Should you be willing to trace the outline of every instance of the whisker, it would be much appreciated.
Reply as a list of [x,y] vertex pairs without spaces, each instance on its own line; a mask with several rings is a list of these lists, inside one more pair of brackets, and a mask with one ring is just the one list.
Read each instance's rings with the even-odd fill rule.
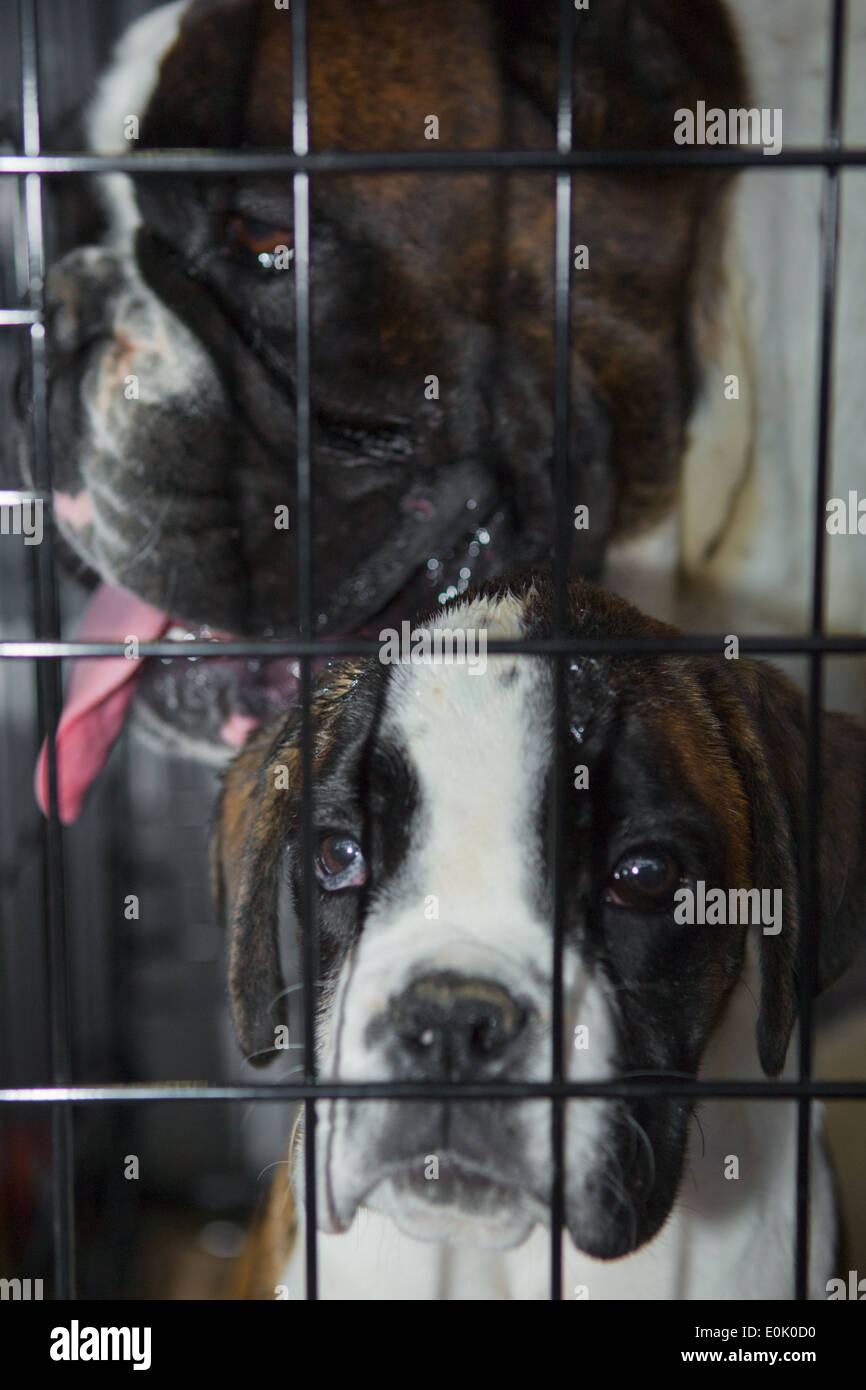
[[284,989],[277,994],[268,1006],[268,1012],[272,1010],[279,1001],[290,994],[303,988],[303,982],[299,982]]
[[263,1178],[265,1174],[279,1166],[291,1167],[291,1162],[287,1159],[280,1159],[272,1162],[265,1166],[259,1173],[256,1180],[258,1183]]
[[253,1052],[249,1054],[245,1054],[244,1059],[247,1062],[252,1062],[252,1059],[258,1057],[276,1053],[279,1050],[284,1050],[274,1047],[268,1047]]

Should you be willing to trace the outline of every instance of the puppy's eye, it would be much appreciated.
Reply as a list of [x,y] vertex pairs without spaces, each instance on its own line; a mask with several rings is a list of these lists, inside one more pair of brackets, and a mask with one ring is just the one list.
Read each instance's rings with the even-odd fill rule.
[[227,226],[228,248],[236,252],[251,253],[263,268],[285,268],[281,263],[290,264],[293,259],[292,232],[290,228],[237,214],[230,218]]
[[670,854],[662,850],[647,849],[626,855],[618,863],[609,878],[606,887],[606,901],[615,905],[653,911],[663,911],[671,906],[673,895],[683,877],[681,868]]
[[348,836],[334,834],[323,837],[320,841],[315,861],[315,868],[318,881],[327,892],[361,885],[367,880],[367,866],[358,842]]

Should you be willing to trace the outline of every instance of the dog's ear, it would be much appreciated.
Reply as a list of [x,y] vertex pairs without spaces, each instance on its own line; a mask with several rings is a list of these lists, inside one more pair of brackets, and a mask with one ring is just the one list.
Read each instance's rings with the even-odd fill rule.
[[[787,677],[767,663],[744,661],[730,664],[730,678],[736,685],[739,715],[729,706],[726,719],[732,755],[739,771],[750,808],[753,885],[782,890],[783,922],[779,934],[761,934],[761,994],[757,1033],[759,1059],[768,1076],[782,1071],[799,1004],[800,931],[810,926],[799,922],[799,894],[806,854],[807,739],[808,701]],[[816,859],[818,876],[816,912],[811,928],[816,934],[816,994],[831,985],[851,963],[866,938],[866,725],[846,714],[824,713],[821,717],[820,748],[820,818]]]
[[[301,720],[297,710],[286,719],[254,733],[225,772],[211,845],[212,888],[221,924],[231,935],[229,981],[238,1038],[248,1061],[266,1064],[273,1056],[275,1027],[286,1022],[287,1014],[279,955],[278,908],[281,870],[290,836],[297,824],[302,788]],[[323,672],[314,687],[310,709],[314,776],[338,740],[338,725],[364,670],[378,663],[346,661]]]
[[259,1065],[272,1059],[275,1026],[287,1021],[279,954],[277,911],[280,869],[300,774],[300,755],[292,728],[283,721],[278,728],[262,729],[252,736],[226,771],[217,807],[215,827],[211,845],[212,887],[221,924],[230,934],[230,986],[234,1016],[240,1042],[247,1059]]
[[[605,4],[592,4],[574,15],[575,72],[574,110],[577,144],[589,138],[596,144],[614,143],[627,148],[672,144],[675,108],[692,107],[698,99],[725,108],[747,105],[743,59],[734,24],[723,0],[605,0]],[[496,0],[492,11],[500,26],[506,69],[554,121],[557,104],[557,59],[561,8],[557,0]]]

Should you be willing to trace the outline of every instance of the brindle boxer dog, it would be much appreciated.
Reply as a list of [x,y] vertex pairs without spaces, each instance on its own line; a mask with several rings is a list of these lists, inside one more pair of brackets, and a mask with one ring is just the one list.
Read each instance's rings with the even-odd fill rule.
[[[570,1080],[666,1077],[736,1079],[797,1074],[790,1044],[799,1009],[798,891],[804,856],[806,721],[803,696],[767,663],[711,657],[609,655],[571,660],[567,678],[567,734],[556,743],[551,659],[489,655],[484,672],[459,663],[383,664],[376,658],[337,666],[321,675],[313,704],[313,785],[301,785],[297,711],[253,735],[226,773],[214,844],[215,893],[232,938],[231,987],[240,1041],[253,1062],[275,1058],[275,1030],[287,1019],[278,948],[278,914],[292,912],[300,890],[301,794],[310,797],[315,858],[312,904],[322,964],[315,1004],[319,1079],[330,1082],[543,1080],[551,1075],[552,910],[550,785],[559,764],[586,773],[568,784],[564,846],[564,1070]],[[549,1108],[544,1101],[320,1102],[316,1146],[320,1276],[325,1298],[544,1298],[548,1296]],[[796,1169],[796,1107],[776,1101],[703,1102],[660,1098],[567,1102],[565,1137],[566,1290],[583,1286],[592,1298],[791,1298]],[[848,715],[823,715],[816,985],[822,991],[847,967],[866,934],[866,728]],[[299,1129],[246,1265],[244,1291],[253,1296],[304,1295],[303,1175]],[[511,576],[455,601],[423,626],[514,639],[550,635],[548,579],[532,572]],[[570,589],[570,631],[582,638],[666,638],[675,632],[603,590],[581,581]],[[823,1296],[835,1242],[832,1187],[816,1120],[812,1152],[812,1290]],[[725,906],[688,922],[688,902],[713,901]]]
[[[90,581],[103,580],[87,636],[292,635],[297,626],[295,349],[292,196],[288,177],[246,176],[103,179],[105,239],[67,254],[49,276],[50,428],[57,523]],[[510,567],[549,557],[552,534],[554,181],[549,173],[314,175],[311,184],[314,631],[321,636],[370,632]],[[573,272],[568,507],[588,505],[590,528],[572,532],[574,571],[597,576],[610,538],[632,536],[664,515],[675,497],[686,427],[700,377],[700,348],[718,290],[726,177],[703,172],[575,173],[571,241],[589,248],[590,268]],[[428,151],[431,115],[443,150],[555,148],[558,4],[551,0],[450,0],[422,6],[398,0],[317,0],[309,14],[310,138],[312,151]],[[88,113],[91,147],[123,150],[126,115],[142,119],[136,147],[272,149],[291,145],[291,20],[269,0],[216,0],[158,9],[126,35]],[[574,144],[594,149],[674,147],[675,110],[702,102],[727,109],[747,103],[739,54],[723,0],[607,0],[575,15]],[[141,677],[137,712],[165,743],[221,759],[297,693],[295,664],[218,661],[151,665]],[[72,820],[121,727],[134,686],[130,663],[102,664],[100,682],[81,675],[59,734],[61,814]],[[289,530],[274,525],[279,508],[288,508]]]

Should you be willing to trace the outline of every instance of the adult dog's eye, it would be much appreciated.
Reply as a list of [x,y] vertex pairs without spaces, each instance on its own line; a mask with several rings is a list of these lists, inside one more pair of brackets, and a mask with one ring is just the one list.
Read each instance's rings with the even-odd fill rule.
[[358,842],[348,836],[332,834],[324,837],[320,840],[315,861],[315,868],[318,881],[327,892],[361,885],[367,880],[367,866]]
[[653,911],[663,911],[671,906],[674,893],[683,877],[681,868],[670,854],[662,850],[647,849],[626,855],[619,861],[609,878],[606,887],[606,900],[614,905]]
[[239,252],[250,252],[264,268],[284,268],[293,261],[292,233],[290,228],[269,223],[258,219],[237,214],[230,218],[228,224],[228,240],[230,249]]

